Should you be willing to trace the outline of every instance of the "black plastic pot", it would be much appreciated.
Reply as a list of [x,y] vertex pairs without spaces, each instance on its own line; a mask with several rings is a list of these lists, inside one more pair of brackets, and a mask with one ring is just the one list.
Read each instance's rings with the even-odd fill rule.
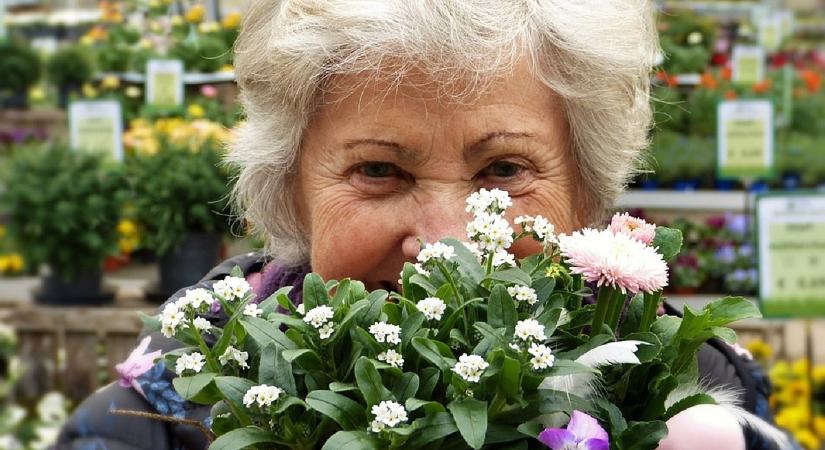
[[77,84],[73,83],[67,83],[59,86],[58,99],[59,107],[64,110],[67,109],[72,93],[79,93],[81,90],[81,86]]
[[187,235],[181,244],[171,251],[159,257],[159,284],[156,292],[151,297],[163,302],[170,296],[182,288],[196,284],[217,264],[220,252],[221,240],[221,235],[214,233],[192,233]]
[[8,109],[28,109],[28,100],[27,93],[24,89],[24,91],[17,91],[8,94],[4,96],[0,95],[0,107]]
[[113,302],[114,297],[113,293],[104,291],[102,287],[102,270],[91,272],[84,272],[71,277],[66,277],[61,274],[52,274],[43,278],[40,290],[34,294],[37,302],[44,305],[57,306],[102,305]]

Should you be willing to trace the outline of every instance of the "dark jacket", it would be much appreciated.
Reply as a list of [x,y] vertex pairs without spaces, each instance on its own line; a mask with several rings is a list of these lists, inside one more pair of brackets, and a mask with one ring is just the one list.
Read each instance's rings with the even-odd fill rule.
[[[154,419],[111,414],[110,409],[141,411],[200,421],[209,426],[210,406],[193,405],[179,397],[170,383],[175,374],[160,363],[137,379],[144,392],[143,396],[131,388],[125,388],[113,383],[94,393],[79,406],[60,433],[55,449],[60,450],[202,450],[209,446],[203,433],[195,427],[159,421]],[[742,401],[745,408],[763,418],[771,420],[767,404],[769,385],[758,365],[737,355],[728,345],[718,341],[710,341],[699,351],[699,364],[700,376],[716,386],[726,385],[742,391]],[[260,255],[250,253],[225,261],[207,274],[195,287],[209,287],[216,281],[228,275],[234,266],[239,266],[245,274],[260,272],[265,262]],[[148,351],[161,350],[165,353],[181,346],[180,342],[164,337],[161,333],[143,333],[152,337]],[[746,432],[749,450],[770,450],[771,446]],[[222,326],[226,318],[218,314],[205,317],[217,326]],[[190,287],[177,292],[167,302],[176,301]]]

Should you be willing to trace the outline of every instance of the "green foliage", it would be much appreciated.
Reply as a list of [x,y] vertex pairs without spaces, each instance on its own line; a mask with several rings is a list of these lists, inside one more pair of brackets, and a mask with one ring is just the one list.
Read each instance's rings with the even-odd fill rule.
[[180,59],[184,62],[185,69],[190,72],[202,72],[209,73],[218,71],[225,65],[231,63],[231,49],[224,40],[217,36],[203,35],[195,39],[186,39],[175,44],[169,51],[169,56],[173,58]]
[[61,48],[51,55],[47,63],[47,73],[50,82],[56,86],[75,85],[81,85],[92,80],[95,68],[94,61],[88,49],[78,45],[74,45]]
[[135,218],[142,230],[143,245],[159,254],[164,254],[180,244],[187,233],[198,232],[225,233],[229,227],[228,195],[229,191],[229,175],[221,164],[221,149],[214,143],[208,142],[197,151],[166,145],[157,154],[134,154],[127,159],[127,174],[133,195],[132,202]]
[[118,237],[116,228],[126,195],[125,185],[120,167],[106,164],[101,157],[58,147],[34,148],[24,152],[16,152],[3,174],[6,191],[3,196],[4,205],[9,215],[9,233],[19,245],[28,263],[35,267],[41,264],[48,264],[58,273],[68,277],[84,271],[99,270],[106,256],[116,252]]
[[42,66],[40,58],[35,50],[25,44],[11,40],[4,41],[0,39],[0,93],[6,92],[25,91],[39,80],[41,73]]

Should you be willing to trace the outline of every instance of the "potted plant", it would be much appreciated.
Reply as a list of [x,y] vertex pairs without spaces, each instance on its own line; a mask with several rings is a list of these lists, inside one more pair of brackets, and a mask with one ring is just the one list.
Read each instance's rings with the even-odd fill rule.
[[59,88],[59,103],[61,108],[67,107],[70,94],[79,91],[82,85],[92,80],[94,69],[94,62],[86,49],[79,46],[68,46],[57,51],[52,55],[47,64],[47,71],[50,82]]
[[4,174],[5,186],[4,200],[8,213],[8,232],[19,246],[27,263],[32,267],[48,267],[36,300],[48,304],[97,304],[112,300],[112,296],[101,291],[101,269],[105,257],[117,250],[118,235],[116,229],[126,192],[120,167],[106,164],[100,156],[71,151],[63,147],[51,146],[44,148],[33,148],[25,152],[15,152]]
[[678,294],[687,295],[696,293],[702,285],[706,276],[701,267],[699,262],[699,258],[693,253],[685,253],[677,257],[672,264],[672,284],[674,293]]
[[140,229],[142,247],[153,251],[159,256],[159,287],[152,295],[163,301],[180,288],[194,284],[213,267],[219,258],[222,236],[229,226],[227,197],[229,193],[229,176],[220,163],[221,152],[219,144],[212,140],[207,140],[197,149],[165,142],[159,151],[152,153],[137,153],[131,156],[127,164],[129,177],[132,188],[134,217]]
[[11,108],[27,108],[27,95],[29,88],[39,80],[41,73],[41,61],[36,51],[27,45],[10,40],[6,41],[0,41],[0,107]]

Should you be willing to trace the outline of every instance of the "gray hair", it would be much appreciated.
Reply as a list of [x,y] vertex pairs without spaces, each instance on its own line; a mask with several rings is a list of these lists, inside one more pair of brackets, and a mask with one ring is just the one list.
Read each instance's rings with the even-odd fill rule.
[[247,119],[237,130],[226,160],[240,169],[232,197],[253,232],[264,238],[269,253],[286,263],[306,262],[309,246],[306,232],[300,227],[294,200],[294,179],[303,133],[332,75],[357,74],[399,81],[412,70],[422,72],[444,89],[443,96],[457,99],[482,92],[492,81],[511,72],[520,58],[526,58],[536,77],[562,98],[570,128],[571,145],[588,201],[587,221],[597,220],[612,205],[640,164],[651,120],[649,101],[649,75],[658,43],[650,2],[641,0],[252,0],[235,47],[235,68]]

